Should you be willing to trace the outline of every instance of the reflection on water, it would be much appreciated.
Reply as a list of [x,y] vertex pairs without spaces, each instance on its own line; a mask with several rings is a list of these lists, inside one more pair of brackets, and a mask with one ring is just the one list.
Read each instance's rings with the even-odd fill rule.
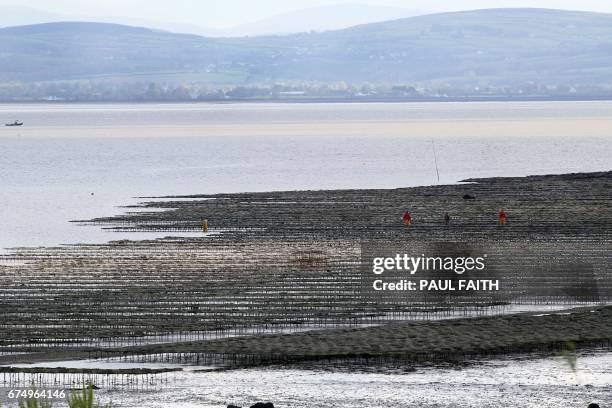
[[485,406],[508,407],[586,407],[590,401],[608,402],[612,391],[612,353],[603,353],[598,355],[578,357],[578,373],[571,372],[562,360],[555,358],[536,360],[515,360],[487,361],[480,365],[462,369],[419,369],[416,373],[400,374],[335,373],[312,371],[261,369],[239,370],[227,372],[201,373],[186,372],[177,374],[174,384],[156,395],[144,393],[137,396],[130,396],[118,390],[99,395],[121,401],[121,407],[165,407],[161,401],[176,401],[176,407],[221,407],[231,403],[241,406],[248,406],[256,401],[273,401],[275,406],[292,408],[320,406],[335,407],[366,407],[370,406],[399,407],[413,406],[462,407],[481,407]]
[[[167,381],[158,386],[136,387],[131,384],[103,388],[96,393],[103,402],[114,401],[114,407],[153,408],[167,408],[170,401],[177,408],[223,407],[230,403],[246,407],[257,401],[272,401],[277,407],[306,408],[321,406],[330,407],[486,407],[549,407],[553,408],[586,407],[590,402],[609,403],[612,392],[612,352],[599,352],[579,354],[575,373],[561,357],[537,359],[526,357],[479,361],[462,368],[419,368],[413,372],[398,374],[390,373],[353,373],[269,368],[208,372],[186,367],[184,371],[168,374]],[[132,364],[113,361],[87,361],[83,362],[56,362],[43,365],[50,367],[56,366],[98,368],[131,368]],[[181,365],[149,364],[149,368],[176,367]]]

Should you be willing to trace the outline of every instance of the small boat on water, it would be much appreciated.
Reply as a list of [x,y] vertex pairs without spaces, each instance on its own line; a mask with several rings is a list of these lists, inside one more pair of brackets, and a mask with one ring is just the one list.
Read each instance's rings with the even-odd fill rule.
[[15,122],[9,123],[5,123],[5,126],[22,126],[23,124],[24,123],[17,120],[13,121]]

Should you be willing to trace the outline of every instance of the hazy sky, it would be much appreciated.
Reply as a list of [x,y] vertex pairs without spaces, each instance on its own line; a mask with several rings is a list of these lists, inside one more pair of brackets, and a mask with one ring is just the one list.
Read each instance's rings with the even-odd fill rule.
[[0,6],[15,5],[31,7],[64,14],[95,16],[118,16],[160,21],[188,23],[212,27],[225,27],[254,21],[277,14],[298,9],[331,4],[354,3],[393,6],[432,11],[445,11],[467,9],[502,7],[539,7],[612,12],[612,0],[438,0],[0,0]]

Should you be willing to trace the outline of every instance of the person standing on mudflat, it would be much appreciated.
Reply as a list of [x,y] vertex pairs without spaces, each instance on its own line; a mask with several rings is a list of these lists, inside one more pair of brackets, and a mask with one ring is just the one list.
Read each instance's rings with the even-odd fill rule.
[[502,209],[500,209],[498,214],[498,218],[499,224],[500,225],[502,226],[506,224],[508,216],[507,216],[506,212]]
[[404,213],[402,219],[405,227],[408,228],[411,226],[412,218],[411,213],[407,211],[405,212]]

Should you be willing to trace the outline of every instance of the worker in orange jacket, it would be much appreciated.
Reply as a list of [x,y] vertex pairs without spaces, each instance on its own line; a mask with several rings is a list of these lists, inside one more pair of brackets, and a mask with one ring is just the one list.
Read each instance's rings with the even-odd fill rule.
[[411,213],[407,211],[405,212],[404,213],[402,219],[405,227],[408,228],[411,226],[412,218]]
[[498,217],[499,225],[503,225],[502,226],[506,224],[508,216],[507,216],[506,212],[502,209],[500,209],[498,215]]

